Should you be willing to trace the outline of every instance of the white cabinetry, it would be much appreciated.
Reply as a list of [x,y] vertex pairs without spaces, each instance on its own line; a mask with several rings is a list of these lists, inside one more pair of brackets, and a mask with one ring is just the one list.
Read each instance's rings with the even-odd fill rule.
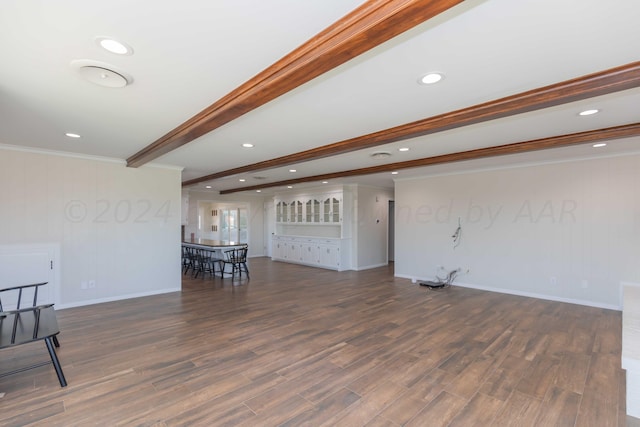
[[276,223],[283,223],[318,224],[342,224],[343,208],[342,192],[335,193],[322,194],[307,196],[303,196],[287,199],[276,199],[275,203],[276,215]]
[[306,237],[278,236],[274,236],[273,241],[272,259],[277,260],[303,264],[313,266],[338,270],[342,270],[342,262],[341,253],[342,239],[333,239]]
[[331,265],[336,266],[337,269],[340,269],[340,245],[323,243],[318,245],[319,264],[324,265]]
[[276,195],[274,199],[276,227],[276,232],[272,240],[272,259],[338,270],[349,269],[351,264],[349,259],[351,236],[352,221],[351,217],[353,198],[351,191],[347,186],[341,186],[315,193],[296,194],[286,193]]

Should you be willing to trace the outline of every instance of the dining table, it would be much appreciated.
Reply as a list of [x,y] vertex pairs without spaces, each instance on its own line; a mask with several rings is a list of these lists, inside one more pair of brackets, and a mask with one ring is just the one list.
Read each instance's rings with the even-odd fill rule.
[[[221,240],[193,237],[192,237],[183,239],[182,244],[183,247],[189,247],[203,249],[212,252],[211,256],[213,259],[224,260],[225,256],[224,252],[230,250],[244,247],[248,244],[229,240]],[[223,275],[221,270],[219,275]]]

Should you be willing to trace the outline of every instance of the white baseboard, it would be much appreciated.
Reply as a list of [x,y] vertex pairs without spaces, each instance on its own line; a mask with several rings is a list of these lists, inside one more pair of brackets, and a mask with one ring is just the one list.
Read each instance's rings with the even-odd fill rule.
[[383,263],[365,266],[354,268],[351,269],[355,271],[359,271],[366,270],[386,266],[388,265],[388,261],[387,263]]
[[[462,287],[486,291],[534,298],[559,302],[568,303],[599,308],[621,311],[622,309],[622,305],[606,304],[588,300],[581,300],[561,297],[553,295],[549,295],[522,291],[502,288],[497,288],[459,282],[455,282],[451,285]],[[395,275],[398,277],[409,279],[414,283],[426,280],[433,280],[433,278],[417,278],[412,276],[402,275]]]
[[174,292],[180,292],[182,288],[178,287],[179,288],[172,288],[155,291],[146,292],[122,295],[111,297],[101,298],[70,303],[64,304],[56,304],[55,307],[57,310],[90,305],[123,300],[142,297],[157,295]]

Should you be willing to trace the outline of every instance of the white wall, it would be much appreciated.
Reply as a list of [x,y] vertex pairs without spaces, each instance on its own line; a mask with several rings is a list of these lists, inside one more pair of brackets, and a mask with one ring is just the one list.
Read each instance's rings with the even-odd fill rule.
[[188,203],[189,203],[187,224],[185,228],[185,237],[189,238],[191,232],[198,236],[197,223],[198,201],[203,201],[212,202],[224,206],[235,206],[242,205],[248,207],[249,222],[248,226],[249,246],[248,257],[261,256],[266,254],[264,230],[264,211],[265,197],[261,196],[250,196],[238,194],[221,195],[216,192],[199,191],[191,190],[182,190],[188,193]]
[[[469,269],[469,273],[458,276],[458,284],[513,293],[619,309],[621,281],[640,282],[640,265],[638,261],[640,236],[640,155],[622,157],[614,157],[456,175],[431,177],[396,182],[395,200],[396,238],[396,276],[426,280],[434,277],[439,267]],[[454,248],[452,236],[458,224],[459,217],[462,225],[462,237],[458,247]]]
[[[72,306],[177,290],[181,288],[180,250],[180,170],[148,166],[135,169],[125,167],[124,162],[63,156],[51,153],[21,151],[0,145],[0,245],[23,245],[45,243],[59,244],[61,266],[59,307]],[[82,290],[81,282],[94,281],[95,287]]]
[[354,269],[359,270],[376,267],[388,264],[388,208],[389,200],[393,199],[393,191],[389,189],[362,186],[358,185],[355,191],[356,202],[354,204],[356,225],[355,230],[355,265]]

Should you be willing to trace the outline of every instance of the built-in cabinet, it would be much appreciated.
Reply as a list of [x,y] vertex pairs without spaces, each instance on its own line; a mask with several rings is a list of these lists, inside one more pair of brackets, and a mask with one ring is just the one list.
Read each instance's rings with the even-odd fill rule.
[[342,222],[343,202],[341,193],[312,196],[302,196],[290,199],[279,199],[275,201],[277,223],[295,223],[318,224],[339,224]]
[[345,211],[344,194],[343,190],[324,193],[299,195],[279,195],[274,198],[276,226],[276,232],[272,240],[272,259],[338,270],[349,269],[347,258],[350,227],[349,220],[343,217]]
[[281,236],[274,236],[273,241],[272,259],[278,260],[338,270],[342,270],[342,260],[341,253],[342,239],[334,239],[307,237]]

